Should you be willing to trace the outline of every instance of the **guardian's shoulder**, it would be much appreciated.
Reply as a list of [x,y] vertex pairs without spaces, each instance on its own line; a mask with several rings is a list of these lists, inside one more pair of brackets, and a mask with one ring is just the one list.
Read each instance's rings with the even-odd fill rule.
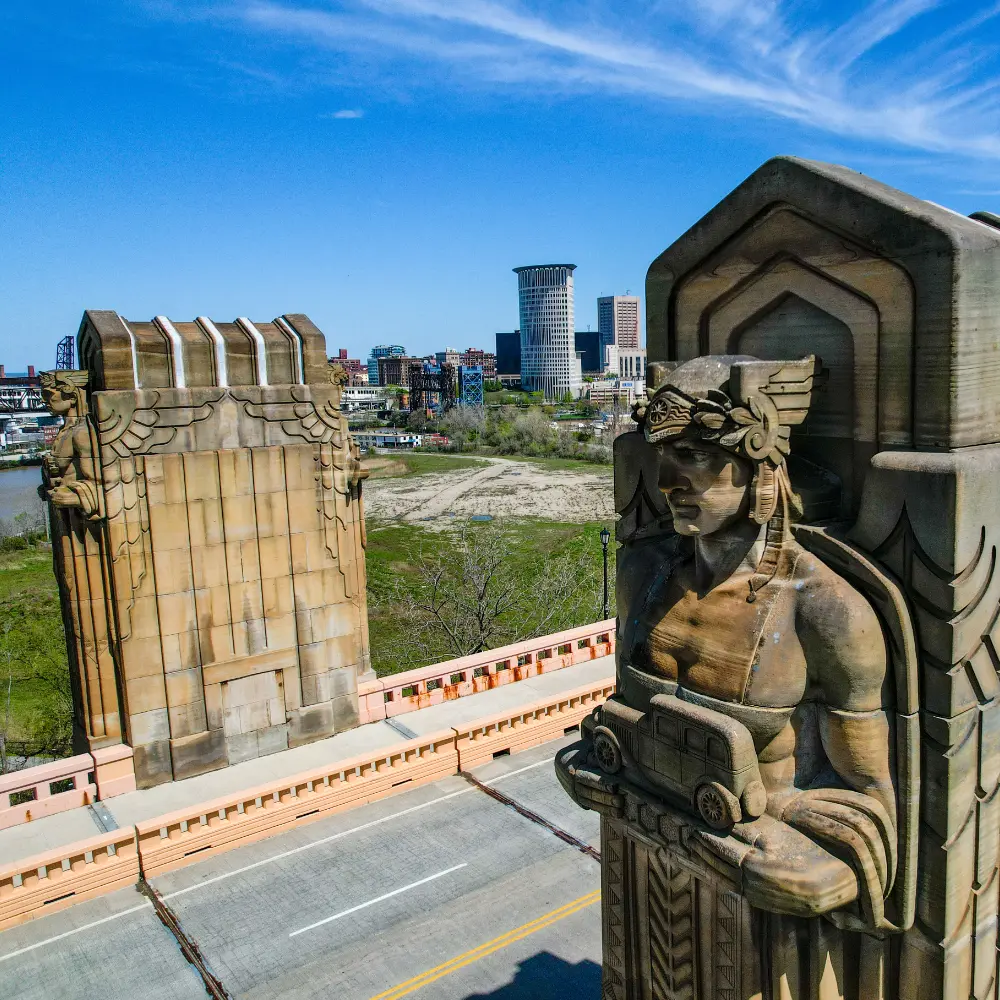
[[877,616],[868,599],[848,581],[814,554],[794,543],[794,566],[789,581],[795,592],[795,610],[799,634],[814,676],[830,702],[844,709],[865,711],[880,707],[882,686],[887,666],[885,639]]
[[826,614],[840,610],[871,615],[874,620],[875,614],[867,598],[847,580],[815,554],[807,550],[793,540],[788,543],[793,565],[790,580],[799,596],[798,605],[801,614]]

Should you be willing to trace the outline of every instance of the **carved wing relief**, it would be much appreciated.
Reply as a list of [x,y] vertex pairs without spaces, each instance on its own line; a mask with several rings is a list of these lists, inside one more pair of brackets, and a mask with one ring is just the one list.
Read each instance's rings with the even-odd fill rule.
[[[156,390],[144,390],[137,392],[106,392],[97,394],[97,421],[102,453],[102,464],[109,465],[117,458],[126,458],[168,446],[181,429],[206,420],[212,416],[218,403],[226,395],[225,390],[214,389],[207,392],[207,398],[196,401],[192,391],[184,394],[188,397],[179,403],[172,400],[183,390],[173,390],[170,395]],[[207,391],[203,390],[197,395],[205,396]]]
[[283,432],[291,438],[299,438],[309,442],[330,444],[336,449],[343,448],[348,436],[346,422],[334,398],[333,386],[324,394],[319,387],[288,386],[290,398],[286,400],[267,399],[259,389],[252,391],[237,389],[230,390],[230,395],[242,403],[245,411],[251,417],[280,425]]

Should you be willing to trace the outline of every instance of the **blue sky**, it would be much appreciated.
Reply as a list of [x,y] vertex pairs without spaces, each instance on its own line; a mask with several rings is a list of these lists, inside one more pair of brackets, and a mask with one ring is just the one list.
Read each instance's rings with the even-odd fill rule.
[[0,13],[0,55],[5,69],[0,118],[0,359],[10,369],[52,365],[56,340],[75,331],[84,308],[111,308],[131,318],[249,315],[263,320],[291,310],[307,312],[327,334],[328,347],[362,355],[372,343],[398,341],[420,354],[447,345],[492,347],[494,332],[517,324],[515,265],[555,261],[576,263],[577,327],[596,324],[596,296],[641,290],[648,262],[766,158],[784,152],[841,163],[962,212],[1000,208],[1000,4],[994,0],[830,2],[800,0],[194,0],[182,2],[5,0]]

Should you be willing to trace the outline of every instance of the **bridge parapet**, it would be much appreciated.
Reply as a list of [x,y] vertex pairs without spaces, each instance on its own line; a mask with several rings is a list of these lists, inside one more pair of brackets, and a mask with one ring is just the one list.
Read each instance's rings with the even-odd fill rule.
[[613,654],[615,649],[615,620],[609,619],[459,658],[378,679],[359,686],[359,707],[361,722],[375,722],[587,661]]
[[370,753],[343,760],[186,808],[29,858],[0,869],[0,930],[136,882],[141,871],[147,879],[312,821],[463,771],[502,755],[549,742],[575,726],[614,691],[614,682],[608,678],[516,707],[518,708]]
[[57,760],[0,776],[0,830],[46,816],[87,805],[100,799],[136,790],[131,747],[116,745],[61,760]]
[[[359,686],[360,723],[364,724],[383,720],[615,653],[615,621],[610,619],[382,678]],[[0,830],[136,790],[132,748],[120,743],[88,753],[0,776]]]
[[16,924],[62,907],[137,883],[140,872],[138,848],[134,828],[126,827],[25,859],[0,871],[0,929]]

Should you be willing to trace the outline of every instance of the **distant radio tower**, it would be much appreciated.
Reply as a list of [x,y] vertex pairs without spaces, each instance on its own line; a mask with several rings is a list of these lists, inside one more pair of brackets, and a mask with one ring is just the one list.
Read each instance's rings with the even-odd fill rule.
[[56,361],[56,369],[71,370],[75,368],[75,338],[71,334],[59,341],[57,346]]

